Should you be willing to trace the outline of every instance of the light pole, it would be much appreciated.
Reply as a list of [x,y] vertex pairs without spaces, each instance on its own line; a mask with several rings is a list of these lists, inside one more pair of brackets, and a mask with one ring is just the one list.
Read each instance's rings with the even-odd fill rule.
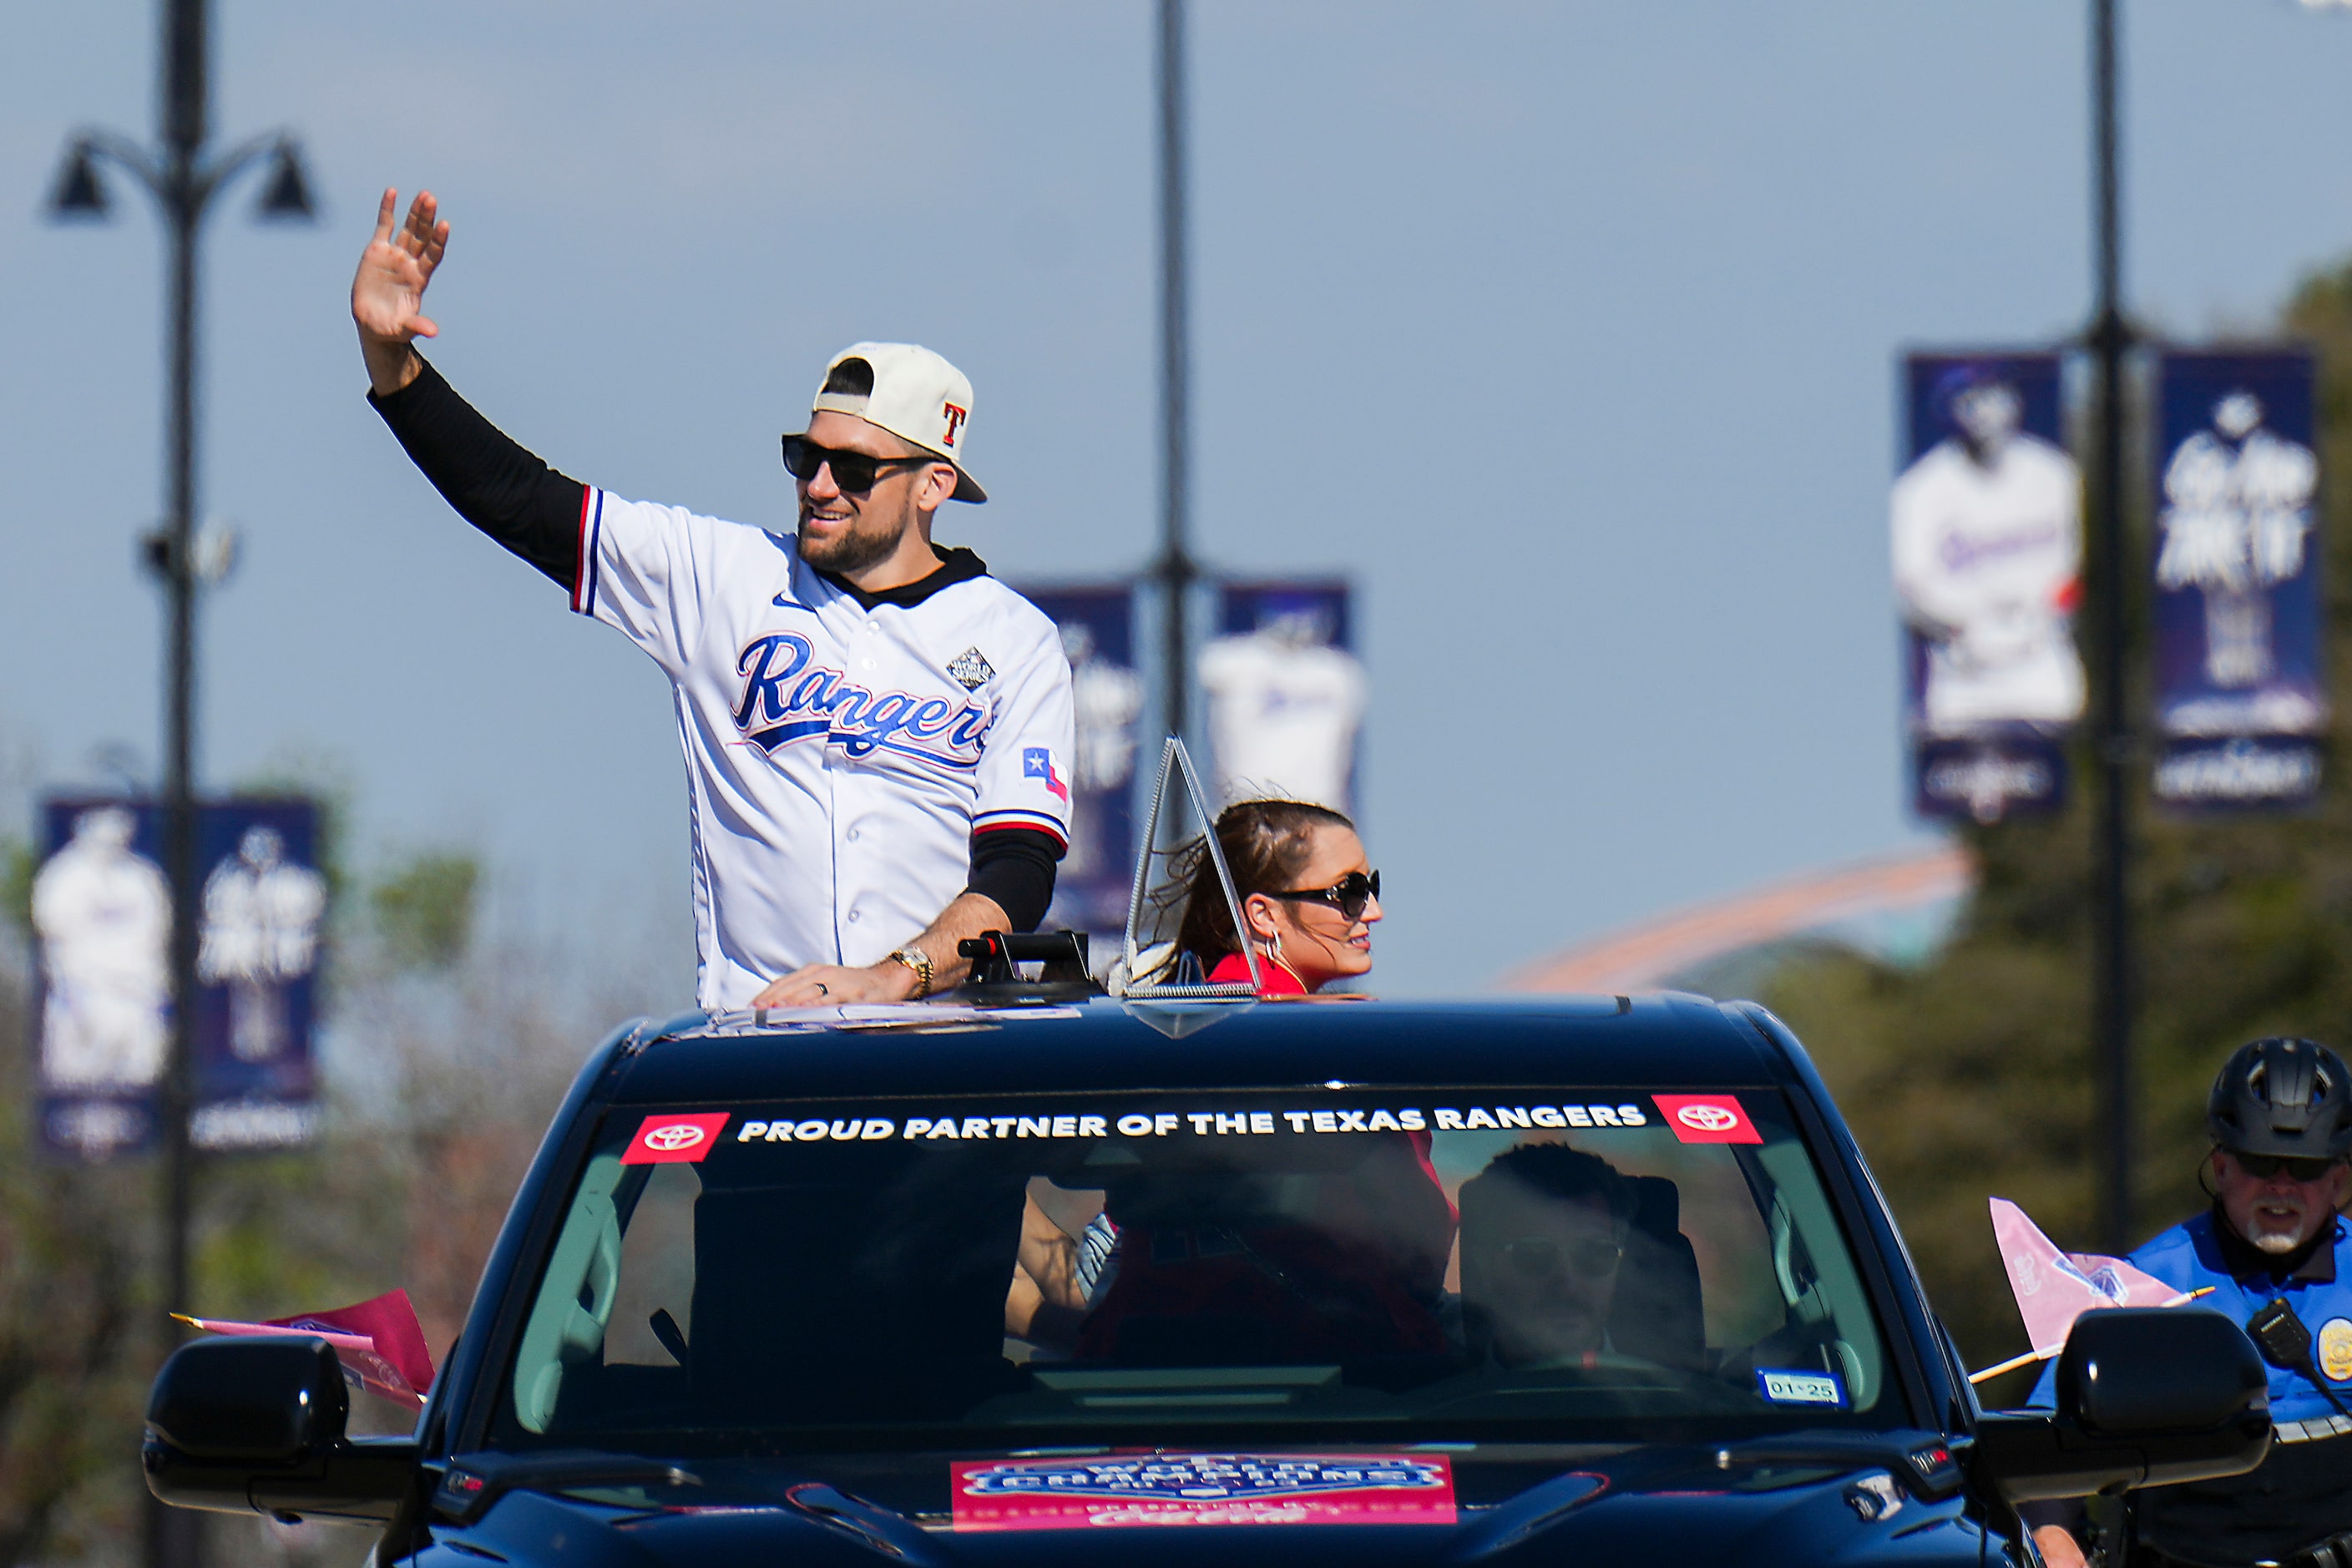
[[[98,164],[107,162],[132,174],[154,198],[169,231],[165,517],[163,530],[148,541],[149,558],[164,581],[168,601],[163,851],[172,900],[169,969],[173,1004],[169,1049],[158,1096],[167,1310],[186,1310],[194,1155],[189,1138],[199,900],[196,879],[196,811],[193,774],[196,564],[194,559],[195,469],[196,246],[204,218],[230,179],[267,157],[272,167],[257,213],[265,219],[308,219],[313,210],[298,149],[284,131],[264,134],[216,155],[207,155],[207,18],[205,0],[163,0],[161,89],[162,139],[152,150],[104,130],[82,132],[71,142],[53,194],[50,211],[58,218],[100,218],[108,208]],[[151,1568],[192,1564],[200,1548],[193,1517],[149,1500],[144,1554]],[[167,1349],[178,1331],[162,1318]]]
[[1186,728],[1190,669],[1186,616],[1189,590],[1199,571],[1188,547],[1188,375],[1182,0],[1160,0],[1158,37],[1160,132],[1160,385],[1162,426],[1162,550],[1151,571],[1160,584],[1164,623],[1162,712],[1166,731],[1181,736]]
[[2095,837],[2094,1016],[2101,1083],[2101,1119],[2105,1133],[2098,1230],[2104,1244],[2117,1256],[2132,1246],[2133,1123],[2133,955],[2129,887],[2134,740],[2126,687],[2128,618],[2123,492],[2123,368],[2133,337],[2121,306],[2116,34],[2116,0],[2091,0],[2096,304],[2089,336],[2096,382],[2095,504],[2091,532],[2095,553],[2096,658],[2100,691],[2093,739],[2098,782]]

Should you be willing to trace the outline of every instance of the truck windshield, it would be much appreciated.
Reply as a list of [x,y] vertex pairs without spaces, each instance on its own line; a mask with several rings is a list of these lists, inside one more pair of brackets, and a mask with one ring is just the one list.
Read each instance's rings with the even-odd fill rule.
[[513,1447],[680,1444],[1003,1447],[1348,1433],[1386,1441],[1632,1440],[1904,1420],[1867,1290],[1808,1151],[1776,1092],[1489,1087],[1443,1089],[1192,1092],[617,1108],[608,1112],[551,1244],[498,1401],[497,1440]]

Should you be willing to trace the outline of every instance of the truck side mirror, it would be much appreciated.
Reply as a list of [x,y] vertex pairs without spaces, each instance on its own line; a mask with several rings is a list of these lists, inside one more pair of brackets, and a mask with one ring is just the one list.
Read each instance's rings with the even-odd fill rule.
[[2243,1332],[2219,1313],[2200,1310],[2145,1309],[2095,1310],[2077,1321],[2060,1360],[2056,1381],[2060,1415],[2093,1436],[2119,1439],[2216,1431],[2257,1415],[2267,1426],[2267,1372],[2259,1353]]
[[334,1349],[314,1334],[207,1338],[181,1346],[167,1362],[152,1388],[142,1460],[150,1490],[163,1503],[211,1510],[386,1520],[415,1487],[420,1447],[405,1439],[346,1441],[349,1395]]
[[2056,1372],[2057,1412],[2014,1411],[1988,1415],[1979,1428],[1976,1458],[2011,1501],[2074,1497],[2241,1474],[2258,1466],[2267,1455],[2271,1436],[2266,1366],[2237,1324],[2217,1313],[2192,1308],[2100,1309],[2084,1313],[2074,1323]]
[[348,1418],[349,1397],[335,1352],[327,1341],[314,1336],[292,1335],[203,1339],[182,1346],[167,1362],[152,1387],[147,1412],[147,1425],[166,1443],[192,1458],[269,1465],[292,1463],[342,1438]]

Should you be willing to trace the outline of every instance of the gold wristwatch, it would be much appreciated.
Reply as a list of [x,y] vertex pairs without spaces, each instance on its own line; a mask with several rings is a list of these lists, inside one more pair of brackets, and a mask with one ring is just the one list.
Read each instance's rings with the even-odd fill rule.
[[919,1000],[926,998],[931,993],[934,977],[934,967],[932,959],[919,947],[910,944],[888,953],[888,958],[907,967],[916,977],[916,989],[911,999]]

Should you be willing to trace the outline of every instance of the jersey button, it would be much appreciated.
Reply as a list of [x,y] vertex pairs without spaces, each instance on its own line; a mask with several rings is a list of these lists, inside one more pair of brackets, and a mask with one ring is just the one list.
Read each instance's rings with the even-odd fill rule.
[[870,670],[877,668],[877,660],[871,658],[866,658],[861,660],[861,667]]
[[853,910],[846,914],[846,921],[851,923],[856,923],[860,918],[860,911]]
[[848,841],[854,842],[858,840],[860,837],[860,830],[853,826],[846,831],[845,837]]

